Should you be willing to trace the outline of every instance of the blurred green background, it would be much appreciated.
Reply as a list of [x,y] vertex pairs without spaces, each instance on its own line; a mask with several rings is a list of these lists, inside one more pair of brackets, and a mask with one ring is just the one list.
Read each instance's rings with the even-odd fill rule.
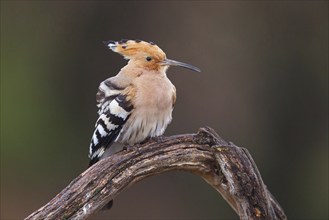
[[[223,138],[248,149],[259,167],[265,183],[281,204],[290,219],[328,219],[328,1],[247,1],[201,1],[159,2],[143,1],[1,1],[1,219],[21,219],[45,204],[88,166],[87,154],[90,140],[96,118],[95,93],[101,81],[118,73],[126,61],[109,50],[102,44],[103,40],[133,39],[137,38],[155,42],[166,52],[168,57],[192,64],[202,69],[202,73],[198,74],[181,68],[169,68],[168,76],[177,87],[177,102],[173,115],[173,121],[166,131],[166,135],[195,132],[200,126],[212,126]],[[174,172],[147,179],[128,189],[117,197],[112,211],[98,214],[92,218],[135,219],[238,219],[233,211],[215,191],[199,178],[188,173]]]

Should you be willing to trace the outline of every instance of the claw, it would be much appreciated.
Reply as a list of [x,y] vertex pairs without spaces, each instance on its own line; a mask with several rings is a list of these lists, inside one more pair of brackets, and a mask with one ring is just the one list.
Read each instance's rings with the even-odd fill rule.
[[136,144],[132,146],[128,145],[125,145],[123,148],[123,149],[131,152],[136,151],[138,152],[139,150],[140,144]]
[[159,136],[153,137],[150,139],[156,142],[163,142],[165,138],[163,135],[161,135]]

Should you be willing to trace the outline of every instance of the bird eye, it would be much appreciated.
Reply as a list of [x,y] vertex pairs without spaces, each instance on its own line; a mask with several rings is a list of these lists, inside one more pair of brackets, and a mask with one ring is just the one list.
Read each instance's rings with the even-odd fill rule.
[[147,57],[146,58],[147,61],[151,61],[152,59],[153,58],[149,56]]

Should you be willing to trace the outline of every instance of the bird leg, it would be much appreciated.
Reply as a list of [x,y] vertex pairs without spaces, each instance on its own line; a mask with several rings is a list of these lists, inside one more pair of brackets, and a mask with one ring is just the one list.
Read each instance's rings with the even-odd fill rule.
[[161,136],[151,137],[150,140],[157,142],[163,142],[165,138],[164,135],[159,135]]
[[138,152],[139,150],[139,146],[140,148],[141,144],[136,143],[138,144],[131,145],[133,146],[129,145],[125,145],[124,144],[123,149],[131,152],[136,151]]
[[123,146],[123,149],[129,151],[139,151],[140,146],[144,144],[149,141],[159,142],[163,142],[165,137],[162,135],[154,137],[149,137],[147,138],[143,141],[139,143],[137,143],[133,145],[128,145],[128,144]]

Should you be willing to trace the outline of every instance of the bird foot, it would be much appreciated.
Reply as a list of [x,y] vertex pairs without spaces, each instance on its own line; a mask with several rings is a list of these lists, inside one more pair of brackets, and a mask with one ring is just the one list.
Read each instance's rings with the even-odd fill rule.
[[126,145],[122,148],[125,150],[132,152],[133,151],[137,151],[138,153],[140,145],[141,144],[134,144],[133,146],[129,145]]
[[124,145],[123,148],[124,150],[131,151],[139,151],[139,148],[144,144],[149,141],[159,142],[163,142],[165,138],[162,134],[161,136],[158,136],[145,139],[143,142],[135,144],[131,146],[132,145]]
[[162,134],[161,136],[152,137],[151,140],[155,141],[156,142],[163,142],[165,138]]

